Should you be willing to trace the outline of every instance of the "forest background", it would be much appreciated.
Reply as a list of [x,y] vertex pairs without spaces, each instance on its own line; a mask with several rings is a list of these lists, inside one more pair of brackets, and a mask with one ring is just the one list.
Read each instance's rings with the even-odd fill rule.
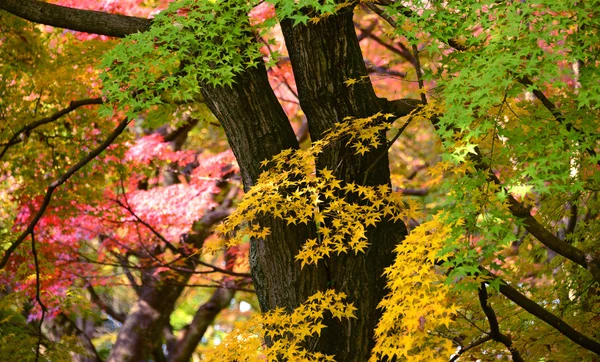
[[600,98],[598,1],[312,1],[179,0],[75,1],[0,0],[0,235],[0,358],[21,361],[225,361],[324,361],[435,360],[596,361],[600,353],[600,199],[598,102]]

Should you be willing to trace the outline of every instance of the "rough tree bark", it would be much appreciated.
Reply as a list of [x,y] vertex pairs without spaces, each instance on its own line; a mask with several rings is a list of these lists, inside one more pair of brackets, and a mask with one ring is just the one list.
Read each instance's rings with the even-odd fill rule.
[[[345,293],[358,309],[357,318],[346,321],[329,320],[319,339],[309,341],[309,349],[335,355],[338,361],[366,361],[374,344],[373,333],[379,314],[376,306],[384,295],[385,280],[382,276],[383,270],[393,262],[393,247],[407,234],[404,225],[383,222],[367,231],[371,247],[364,255],[346,255],[334,256],[319,265],[302,269],[294,259],[302,244],[315,231],[309,227],[289,226],[270,220],[271,236],[265,240],[252,242],[250,260],[255,288],[263,311],[281,307],[293,309],[317,291],[323,291],[332,287]],[[384,109],[384,104],[375,94],[369,81],[361,82],[355,87],[347,87],[344,81],[368,76],[352,21],[353,12],[349,10],[322,20],[317,25],[293,27],[289,21],[283,21],[282,26],[299,93],[301,107],[306,115],[312,141],[318,140],[324,132],[348,116],[359,117],[370,116]],[[259,162],[272,156],[285,149],[298,147],[288,120],[268,84],[264,67],[248,70],[237,77],[235,88],[203,86],[204,99],[223,126],[241,168],[245,187],[253,185],[260,173]],[[337,177],[347,182],[362,184],[365,171],[386,148],[385,141],[381,147],[362,157],[341,145],[329,149],[319,160],[318,167],[334,170]],[[367,185],[390,184],[389,164],[386,156],[379,160],[367,178]]]

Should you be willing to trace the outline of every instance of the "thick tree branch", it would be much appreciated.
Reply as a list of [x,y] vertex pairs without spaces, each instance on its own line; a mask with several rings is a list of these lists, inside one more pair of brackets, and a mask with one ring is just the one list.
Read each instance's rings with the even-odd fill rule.
[[595,353],[600,355],[600,343],[587,337],[579,332],[562,320],[522,294],[517,290],[506,283],[502,283],[499,288],[500,293],[531,314],[535,316],[553,327],[566,337],[577,344]]
[[0,160],[4,155],[11,146],[21,142],[21,138],[28,135],[34,129],[41,126],[55,121],[65,115],[82,106],[103,104],[102,98],[92,98],[90,99],[86,99],[71,101],[68,107],[58,111],[52,115],[33,122],[24,126],[15,132],[8,142],[5,143],[3,148],[0,152]]
[[26,230],[22,232],[19,236],[10,246],[5,252],[0,263],[0,269],[3,269],[7,263],[11,255],[16,249],[25,239],[28,235],[32,234],[35,227],[45,212],[51,201],[53,192],[60,186],[66,182],[69,178],[95,158],[102,152],[111,145],[114,140],[123,132],[129,123],[129,119],[125,119],[119,123],[119,124],[107,138],[105,141],[69,169],[61,176],[50,184],[48,187],[42,203],[39,209],[27,226]]
[[[600,262],[591,254],[586,253],[565,241],[561,240],[546,228],[533,217],[528,209],[526,208],[511,195],[508,192],[509,209],[514,216],[522,219],[524,225],[527,231],[548,248],[570,260],[580,265],[590,272],[595,280],[600,282]],[[477,150],[478,154],[474,158],[476,162],[476,168],[481,169],[489,169],[484,166],[479,150]],[[499,179],[492,172],[488,172],[488,179],[495,184],[502,185]]]
[[129,34],[146,31],[150,27],[151,19],[146,19],[142,18],[89,10],[76,9],[52,4],[35,0],[0,0],[0,9],[22,18],[33,22],[71,30],[115,37],[124,37]]

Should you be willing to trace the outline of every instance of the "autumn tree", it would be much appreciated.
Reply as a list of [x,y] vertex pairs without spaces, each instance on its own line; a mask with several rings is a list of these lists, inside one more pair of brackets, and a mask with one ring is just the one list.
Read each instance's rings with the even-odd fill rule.
[[[0,0],[0,9],[33,23],[123,39],[93,48],[103,56],[94,75],[102,83],[101,96],[81,104],[103,103],[91,132],[100,136],[93,148],[72,150],[50,158],[45,170],[14,167],[2,182],[20,185],[25,176],[43,179],[61,164],[79,158],[51,181],[40,198],[34,189],[23,189],[15,209],[27,205],[29,212],[16,212],[16,226],[9,229],[0,266],[5,269],[32,256],[39,270],[35,239],[50,220],[45,212],[66,215],[83,188],[113,187],[114,205],[144,226],[144,238],[158,238],[159,252],[132,250],[137,259],[169,256],[160,263],[183,259],[180,270],[151,264],[156,275],[130,311],[107,360],[136,361],[161,348],[161,332],[182,288],[171,279],[185,283],[205,255],[250,244],[249,264],[253,285],[263,315],[238,326],[219,347],[204,354],[206,360],[250,360],[265,355],[268,360],[451,360],[497,356],[518,360],[595,360],[600,352],[598,286],[600,271],[598,248],[598,62],[597,2],[547,1],[347,2],[325,1],[175,1],[150,19],[62,6],[36,1]],[[218,238],[207,239],[214,222],[228,216],[231,196],[224,192],[212,206],[202,205],[204,218],[222,210],[207,224],[199,216],[190,230],[170,231],[173,220],[143,221],[129,203],[151,179],[168,185],[179,182],[176,174],[192,162],[180,148],[196,113],[209,110],[221,126],[237,162],[246,196],[218,228]],[[137,141],[158,150],[170,141],[170,151],[155,159],[166,161],[158,176],[120,178],[127,149],[117,138],[133,122],[151,130]],[[269,69],[291,65],[293,85],[310,140],[297,135],[269,77]],[[405,67],[386,67],[385,77],[401,76],[412,83],[375,90],[370,74],[378,65],[365,58],[363,39],[391,51],[384,56],[403,60]],[[3,154],[26,141],[36,127],[52,122],[60,115],[18,128],[15,121],[4,132]],[[389,172],[398,169],[394,156],[413,156],[426,144],[427,150],[417,171],[427,176]],[[42,60],[36,43],[25,39],[29,56],[23,59],[12,53],[19,68],[34,69]],[[227,191],[228,168],[213,169],[211,185]],[[14,76],[20,69],[8,67],[2,78],[7,92],[25,81]],[[105,166],[115,170],[112,181],[102,177],[102,168],[83,167],[96,158],[106,158]],[[11,18],[8,32],[23,31],[23,20]],[[274,51],[272,47],[280,30],[287,50]],[[4,106],[5,118],[14,117],[21,109],[12,104]],[[154,356],[174,360],[178,349]],[[190,115],[176,113],[180,104],[190,106]],[[60,206],[47,209],[60,192]],[[424,192],[411,192],[416,179]],[[35,91],[18,90],[35,100]],[[116,242],[111,250],[127,254]],[[251,15],[261,6],[264,17]],[[425,196],[424,203],[409,195]],[[56,81],[43,86],[52,90]]]

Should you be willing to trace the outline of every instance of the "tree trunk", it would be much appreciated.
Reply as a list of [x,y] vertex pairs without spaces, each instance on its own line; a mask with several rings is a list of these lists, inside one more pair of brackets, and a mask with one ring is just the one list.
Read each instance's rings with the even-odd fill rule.
[[[314,293],[332,287],[347,294],[349,299],[358,309],[356,319],[339,321],[330,319],[319,338],[308,342],[306,347],[312,350],[334,355],[337,361],[366,361],[374,344],[373,332],[380,314],[376,307],[385,294],[385,280],[382,276],[383,270],[393,262],[393,247],[404,238],[406,230],[402,223],[380,222],[377,227],[368,229],[370,248],[365,254],[333,256],[318,266],[308,266],[301,270],[294,258],[307,238],[314,234],[314,226],[289,226],[280,221],[267,220],[266,224],[271,227],[271,236],[264,240],[254,240],[251,245],[250,260],[254,283],[262,311],[281,307],[292,310]],[[309,26],[292,26],[291,21],[283,21],[282,26],[299,92],[301,106],[308,119],[310,134],[313,141],[320,139],[324,132],[348,116],[361,117],[370,116],[382,110],[382,103],[376,96],[367,76],[367,72],[352,22],[352,11],[346,11]],[[203,87],[203,95],[209,106],[223,126],[240,166],[246,190],[255,183],[260,173],[259,162],[270,158],[285,149],[299,147],[288,120],[269,86],[265,69],[260,67],[246,71],[237,77],[234,87]],[[341,180],[362,184],[365,171],[387,147],[384,141],[382,146],[360,158],[343,145],[332,147],[319,159],[318,168],[329,167]],[[390,184],[388,155],[380,159],[367,177],[366,185]],[[363,79],[357,85],[348,88],[344,82],[349,79]]]
[[142,360],[145,356],[150,355],[154,349],[161,348],[162,340],[161,334],[163,326],[167,323],[174,308],[175,302],[183,289],[183,286],[174,286],[156,282],[142,287],[139,298],[132,307],[125,321],[119,331],[117,340],[113,346],[107,362],[133,362]]

